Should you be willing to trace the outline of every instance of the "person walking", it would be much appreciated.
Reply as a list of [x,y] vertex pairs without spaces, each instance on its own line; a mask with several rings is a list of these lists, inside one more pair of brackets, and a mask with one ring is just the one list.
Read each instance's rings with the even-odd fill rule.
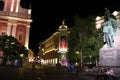
[[68,66],[68,71],[70,72],[74,72],[75,69],[74,68],[73,64],[71,62]]
[[35,61],[33,61],[32,64],[32,68],[35,68]]

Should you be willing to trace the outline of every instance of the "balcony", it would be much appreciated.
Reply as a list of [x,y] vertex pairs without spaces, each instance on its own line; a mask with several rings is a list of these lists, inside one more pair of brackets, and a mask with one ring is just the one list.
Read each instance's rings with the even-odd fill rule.
[[5,11],[4,13],[4,11],[0,11],[0,15],[3,16],[7,16],[20,18],[29,19],[31,18],[31,15],[29,14],[24,13],[26,14],[23,13],[18,13]]

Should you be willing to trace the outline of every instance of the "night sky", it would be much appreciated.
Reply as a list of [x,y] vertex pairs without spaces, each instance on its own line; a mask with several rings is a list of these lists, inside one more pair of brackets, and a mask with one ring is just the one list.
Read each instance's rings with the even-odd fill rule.
[[39,42],[44,40],[48,38],[51,35],[58,29],[61,24],[62,20],[65,19],[65,23],[68,27],[72,27],[73,26],[73,22],[72,18],[77,14],[82,18],[88,17],[90,15],[104,15],[104,8],[108,8],[109,9],[111,13],[116,10],[116,11],[120,11],[120,0],[113,2],[113,0],[111,0],[107,2],[107,0],[106,1],[98,0],[94,1],[90,0],[89,1],[87,0],[81,1],[83,0],[68,0],[70,1],[62,0],[53,0],[55,1],[48,0],[44,1],[38,0],[21,0],[21,6],[24,8],[29,8],[29,4],[31,4],[32,13],[32,17],[30,18],[34,21],[31,24],[30,35],[29,44],[29,48],[30,48],[35,52],[37,52],[38,48],[38,46]]

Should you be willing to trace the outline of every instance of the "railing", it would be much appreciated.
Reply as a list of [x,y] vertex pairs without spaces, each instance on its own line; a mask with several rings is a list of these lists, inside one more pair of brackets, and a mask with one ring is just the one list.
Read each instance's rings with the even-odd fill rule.
[[31,17],[31,15],[22,13],[18,13],[5,11],[4,13],[4,11],[0,11],[0,15],[3,16],[8,16],[21,18],[30,19]]

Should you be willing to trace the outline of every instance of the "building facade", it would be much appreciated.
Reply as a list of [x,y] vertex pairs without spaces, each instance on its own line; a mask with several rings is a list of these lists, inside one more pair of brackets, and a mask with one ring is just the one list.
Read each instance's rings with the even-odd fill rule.
[[39,54],[38,54],[43,62],[41,63],[45,64],[49,64],[54,65],[58,63],[59,63],[64,66],[68,65],[67,64],[67,60],[66,55],[68,47],[67,44],[67,39],[69,32],[69,27],[68,29],[64,22],[64,21],[63,19],[62,24],[57,31],[44,41],[42,42],[40,42],[39,47]]
[[20,4],[20,0],[0,0],[0,35],[6,35],[15,37],[18,41],[28,49],[29,39],[30,25],[32,21],[31,18],[31,10],[29,9],[22,8]]

